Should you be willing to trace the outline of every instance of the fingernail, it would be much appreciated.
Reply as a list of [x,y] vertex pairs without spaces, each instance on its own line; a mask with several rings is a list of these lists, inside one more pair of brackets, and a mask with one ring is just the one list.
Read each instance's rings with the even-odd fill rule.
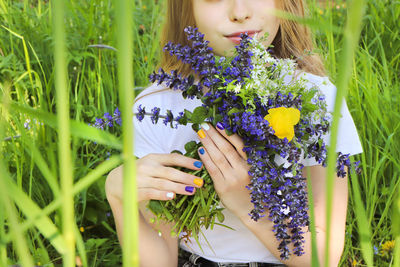
[[174,193],[173,192],[169,192],[166,194],[167,198],[172,199],[174,197]]
[[198,186],[202,186],[204,182],[203,179],[197,178],[196,177],[193,181],[193,183],[197,185]]
[[195,167],[200,168],[202,167],[202,162],[200,161],[195,161],[194,164]]
[[203,129],[207,131],[207,129],[208,131],[210,127],[209,126],[207,123],[202,123],[201,126]]
[[186,186],[185,189],[186,192],[193,193],[194,189],[194,187],[190,186]]
[[204,137],[205,139],[205,134],[203,130],[204,129],[200,129],[197,133],[199,137],[203,139]]
[[199,152],[202,156],[205,152],[206,151],[202,148],[201,149],[200,147]]
[[220,122],[219,121],[216,125],[218,129],[223,130],[224,130],[224,127],[222,123]]

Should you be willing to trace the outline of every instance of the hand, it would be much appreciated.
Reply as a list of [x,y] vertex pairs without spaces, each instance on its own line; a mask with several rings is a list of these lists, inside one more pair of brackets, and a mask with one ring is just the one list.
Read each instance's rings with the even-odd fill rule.
[[[157,200],[169,200],[174,198],[176,194],[193,195],[197,189],[203,185],[203,180],[199,177],[192,175],[176,169],[170,166],[176,166],[183,167],[194,170],[200,170],[202,165],[195,166],[194,164],[202,164],[199,161],[176,153],[170,154],[149,154],[141,158],[136,161],[136,174],[138,193],[138,202],[145,201],[152,199]],[[123,178],[122,166],[119,166],[108,175],[106,183],[106,190],[107,194],[122,200],[123,194]]]
[[224,206],[240,218],[245,217],[252,210],[253,206],[251,202],[250,192],[246,187],[250,182],[250,176],[248,173],[250,167],[247,163],[247,157],[245,152],[243,152],[244,144],[242,139],[236,134],[229,136],[223,131],[208,124],[202,124],[202,128],[198,133],[200,140],[204,147],[204,154],[201,154],[201,148],[198,150],[200,157],[203,162],[213,181],[215,189],[221,200]]

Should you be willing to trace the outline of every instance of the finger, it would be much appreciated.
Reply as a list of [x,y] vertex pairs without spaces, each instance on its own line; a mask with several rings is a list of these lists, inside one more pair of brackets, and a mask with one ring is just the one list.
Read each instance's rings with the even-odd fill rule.
[[195,186],[173,182],[169,180],[162,179],[150,177],[149,177],[145,179],[144,180],[139,188],[151,188],[162,191],[173,192],[176,194],[187,195],[192,195],[194,194],[196,190]]
[[203,184],[203,179],[194,175],[183,172],[172,167],[162,167],[158,168],[153,168],[151,171],[151,176],[161,178],[165,180],[169,180],[183,184],[189,185],[197,187],[201,187]]
[[[226,142],[225,146],[226,145],[229,145],[226,140],[223,140],[219,139],[213,140],[209,133],[212,131],[210,127],[206,124],[203,129],[203,125],[202,124],[202,129],[198,131],[198,135],[202,144],[208,152],[209,156],[214,163],[220,170],[224,170],[231,169],[234,164],[234,162],[228,161],[226,153],[220,150],[221,144],[216,145],[216,142]],[[217,133],[215,130],[214,128],[214,132]],[[221,135],[220,138],[222,138]]]
[[214,185],[217,190],[220,190],[224,184],[225,183],[225,179],[221,171],[220,170],[214,163],[206,149],[204,147],[200,147],[198,150],[200,158],[204,163],[204,165],[211,177],[213,181]]
[[[238,161],[242,160],[241,156],[240,156],[233,145],[223,136],[210,124],[207,123],[206,125],[203,124],[206,136],[208,136],[218,148],[229,162],[232,167],[237,165]],[[214,154],[210,154],[213,159],[212,155]],[[208,151],[210,150],[206,147]],[[212,151],[209,152],[212,153]]]
[[149,200],[153,199],[154,200],[163,200],[165,201],[173,199],[176,196],[174,192],[169,191],[165,191],[159,190],[152,188],[139,188],[138,191],[138,201]]
[[165,166],[175,166],[184,167],[193,170],[198,170],[202,168],[202,163],[199,161],[195,159],[188,157],[182,155],[177,153],[161,154],[154,153],[149,155],[152,158],[161,164]]
[[225,138],[234,146],[236,150],[243,159],[247,160],[247,154],[243,151],[244,145],[243,139],[238,135],[236,133],[232,135],[229,136],[226,132],[222,123],[218,121],[217,126],[215,129]]

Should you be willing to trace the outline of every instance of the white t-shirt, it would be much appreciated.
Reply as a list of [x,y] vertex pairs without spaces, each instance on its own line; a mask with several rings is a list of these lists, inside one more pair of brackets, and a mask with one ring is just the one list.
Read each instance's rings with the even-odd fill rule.
[[[225,217],[224,224],[236,230],[234,231],[221,226],[215,225],[213,230],[202,229],[212,249],[208,245],[204,238],[200,235],[199,239],[203,252],[194,239],[189,245],[181,241],[180,248],[195,253],[210,260],[218,262],[258,262],[281,263],[240,220],[228,210],[224,208],[223,213]],[[146,116],[140,123],[134,116],[133,120],[135,133],[134,155],[140,158],[150,153],[169,153],[174,150],[179,150],[183,153],[185,152],[184,145],[188,142],[194,140],[199,141],[197,133],[192,129],[191,124],[179,125],[177,129],[173,129],[168,125],[163,124],[161,117],[157,124],[152,124],[150,116]],[[185,109],[192,111],[203,103],[198,99],[184,99],[180,92],[172,89],[156,92],[166,87],[155,83],[140,93],[134,106],[135,114],[139,105],[146,108],[146,112],[151,112],[152,107],[160,107],[160,115],[165,115],[168,108],[176,116]],[[354,122],[344,101],[342,106],[337,145],[337,150],[345,154],[350,153],[350,155],[361,153],[362,149]],[[327,78],[305,73],[305,77],[311,82],[307,86],[317,85],[325,95],[328,111],[333,111],[336,92],[336,88]],[[318,165],[313,159],[306,159],[301,162],[306,166]],[[325,143],[329,145],[329,137],[325,137]],[[286,77],[285,81],[291,80]]]

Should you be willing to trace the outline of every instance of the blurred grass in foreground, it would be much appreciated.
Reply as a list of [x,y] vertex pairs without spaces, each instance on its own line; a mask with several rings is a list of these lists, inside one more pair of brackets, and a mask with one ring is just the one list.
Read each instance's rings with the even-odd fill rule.
[[[10,176],[2,171],[0,179],[8,184],[9,198],[16,206],[15,213],[24,231],[25,243],[35,264],[49,266],[60,264],[64,244],[61,239],[61,191],[59,173],[57,119],[47,114],[56,114],[56,99],[53,48],[54,42],[51,21],[54,12],[47,1],[22,1],[0,0],[0,94],[2,103],[7,95],[12,102],[10,107],[0,104],[4,131],[0,131],[1,159]],[[121,164],[119,152],[122,145],[110,135],[121,136],[121,130],[112,128],[106,131],[100,131],[85,125],[94,122],[94,117],[102,117],[105,112],[112,112],[120,103],[118,98],[117,55],[113,49],[99,48],[98,43],[117,48],[115,32],[116,14],[114,1],[98,0],[65,1],[65,22],[67,55],[66,60],[69,93],[72,141],[71,148],[74,178],[74,207],[76,227],[77,255],[84,266],[119,266],[122,262],[122,253],[117,240],[114,223],[104,194],[104,179],[109,170]],[[400,163],[400,84],[399,80],[400,66],[400,40],[399,29],[400,5],[398,1],[380,0],[368,0],[359,47],[353,59],[354,66],[347,98],[348,105],[358,129],[364,152],[354,160],[361,160],[363,174],[348,181],[358,180],[360,195],[371,234],[370,246],[374,248],[373,266],[394,266],[394,249],[400,252],[399,225],[400,204],[394,207],[393,202],[399,203]],[[152,71],[159,57],[159,34],[163,17],[162,6],[165,1],[137,0],[133,15],[134,22],[132,47],[133,57],[133,83],[137,86],[147,86],[147,74]],[[340,266],[363,266],[367,263],[361,251],[360,234],[356,219],[357,210],[353,193],[357,188],[351,182],[345,248]],[[24,249],[13,245],[13,220],[6,198],[0,201],[0,265],[5,266],[15,263],[26,264],[17,260]],[[341,68],[339,55],[343,46],[343,36],[328,29],[314,27],[318,49],[325,57],[326,65],[333,82],[337,85],[337,74]],[[309,0],[310,14],[321,21],[321,25],[344,27],[347,7],[346,2],[337,1],[327,7],[318,6],[316,1]]]

